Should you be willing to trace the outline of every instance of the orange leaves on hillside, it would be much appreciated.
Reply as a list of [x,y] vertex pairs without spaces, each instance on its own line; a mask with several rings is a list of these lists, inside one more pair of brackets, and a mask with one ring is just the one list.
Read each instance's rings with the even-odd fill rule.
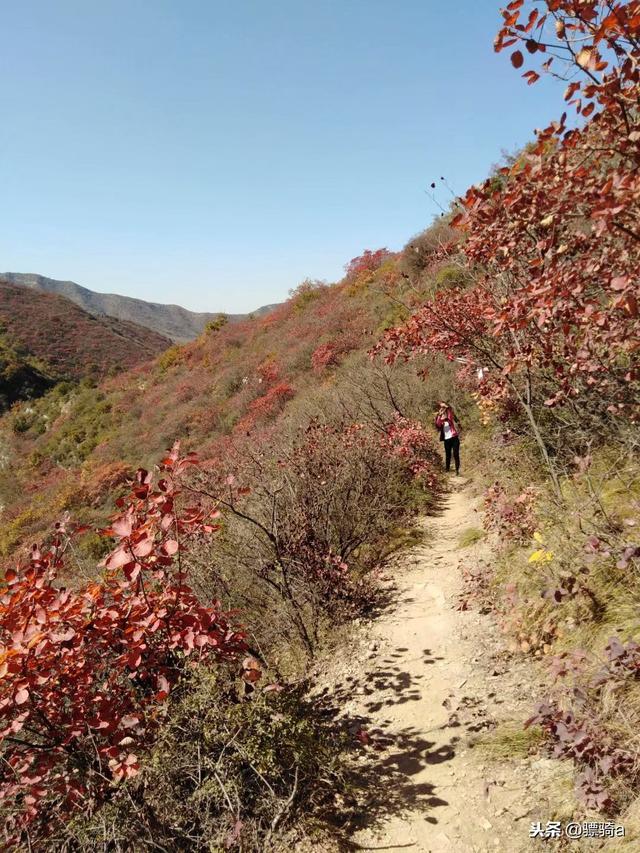
[[347,333],[345,333],[332,340],[322,344],[315,349],[311,356],[311,366],[315,372],[321,372],[330,367],[335,367],[339,365],[346,354],[357,348],[358,344],[357,336]]
[[237,433],[249,432],[258,424],[273,418],[282,411],[286,403],[295,396],[295,388],[286,380],[282,380],[266,388],[265,392],[251,401],[244,416],[237,423],[235,429]]

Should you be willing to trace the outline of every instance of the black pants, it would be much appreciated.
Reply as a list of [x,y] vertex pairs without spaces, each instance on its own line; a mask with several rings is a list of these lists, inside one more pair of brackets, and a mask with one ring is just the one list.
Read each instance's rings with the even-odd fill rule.
[[454,460],[456,473],[459,473],[460,465],[460,456],[459,452],[460,444],[460,440],[458,436],[456,436],[444,440],[446,463],[446,471],[450,470],[452,452]]

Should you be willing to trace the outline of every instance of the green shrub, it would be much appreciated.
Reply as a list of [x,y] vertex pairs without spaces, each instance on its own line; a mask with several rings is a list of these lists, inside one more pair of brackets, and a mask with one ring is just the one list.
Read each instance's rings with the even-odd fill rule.
[[229,319],[226,314],[222,313],[217,317],[206,324],[204,329],[207,334],[212,334],[218,331],[222,328],[228,323]]
[[435,283],[438,289],[445,289],[463,285],[469,281],[469,273],[462,266],[454,265],[447,265],[438,270],[435,276]]
[[15,434],[21,434],[26,432],[31,428],[33,421],[29,414],[19,413],[14,416],[12,423],[12,428]]
[[103,393],[94,388],[85,387],[75,396],[71,397],[69,408],[64,422],[45,445],[36,449],[33,461],[48,459],[63,467],[68,467],[82,463],[106,436],[112,424],[111,411],[111,404]]
[[226,377],[222,385],[221,391],[224,398],[227,399],[231,398],[243,388],[243,371],[237,371]]
[[183,348],[177,344],[170,347],[159,356],[156,363],[163,374],[165,372],[171,367],[179,363],[181,359]]
[[10,521],[4,523],[0,535],[0,556],[7,556],[14,550],[21,540],[26,530],[38,517],[37,510],[29,507]]
[[317,280],[306,279],[296,288],[290,291],[292,299],[294,311],[298,312],[304,310],[312,302],[319,298],[325,292],[327,287],[326,282]]
[[437,252],[441,246],[449,243],[455,237],[455,233],[447,221],[443,219],[438,219],[428,228],[411,239],[404,247],[401,258],[401,269],[413,279],[419,280],[431,265]]
[[229,847],[246,851],[264,851],[273,837],[296,821],[307,821],[315,814],[330,810],[343,785],[342,755],[347,745],[345,737],[320,719],[299,688],[240,696],[232,683],[216,670],[196,669],[191,683],[184,685],[172,699],[158,740],[151,752],[142,758],[140,775],[120,785],[111,802],[92,815],[81,815],[66,828],[67,837],[56,840],[59,845],[72,843],[77,851],[112,850],[133,853],[154,849],[177,851],[222,851]]

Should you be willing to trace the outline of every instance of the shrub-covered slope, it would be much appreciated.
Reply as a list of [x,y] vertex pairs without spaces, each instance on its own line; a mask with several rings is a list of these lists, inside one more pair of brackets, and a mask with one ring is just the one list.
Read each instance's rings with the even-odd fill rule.
[[[216,322],[197,340],[98,385],[59,386],[34,403],[16,406],[0,421],[1,552],[7,563],[44,535],[53,517],[62,523],[17,573],[8,568],[2,599],[2,811],[11,845],[25,849],[143,850],[150,840],[168,850],[265,849],[284,828],[283,849],[296,849],[301,829],[348,819],[350,793],[346,757],[360,731],[339,729],[305,693],[308,664],[320,648],[334,645],[345,623],[379,604],[377,579],[391,549],[410,533],[412,514],[432,508],[439,491],[438,458],[429,424],[435,401],[448,398],[467,427],[475,397],[479,423],[465,438],[466,458],[475,458],[477,479],[486,477],[484,525],[496,548],[493,565],[478,566],[476,593],[500,620],[513,655],[533,655],[546,674],[528,724],[539,727],[531,743],[575,769],[575,797],[552,819],[621,815],[631,845],[640,838],[637,734],[640,717],[638,382],[638,114],[640,2],[512,1],[505,10],[495,48],[513,47],[511,63],[519,69],[527,56],[566,57],[573,79],[566,93],[585,125],[568,131],[565,117],[542,132],[537,143],[458,202],[457,222],[440,224],[412,240],[400,257],[379,249],[354,260],[338,285],[306,282],[269,316],[232,324]],[[154,464],[162,453],[159,478],[134,466]],[[523,76],[532,84],[540,75],[531,68]]]
[[[438,454],[427,420],[451,373],[444,364],[426,385],[412,367],[374,364],[367,353],[383,329],[407,315],[401,304],[420,295],[405,284],[395,256],[383,250],[355,260],[337,286],[306,282],[272,314],[241,323],[212,325],[200,339],[100,384],[60,385],[39,400],[17,406],[2,420],[0,494],[3,510],[0,548],[5,558],[7,587],[0,602],[0,640],[8,654],[0,700],[5,766],[19,768],[18,774],[0,771],[0,806],[10,847],[36,843],[54,849],[94,850],[97,835],[113,850],[146,849],[140,839],[153,838],[163,849],[205,851],[215,845],[262,851],[282,825],[290,850],[304,827],[324,826],[338,806],[347,821],[345,757],[358,743],[344,728],[333,726],[307,698],[304,681],[310,659],[336,639],[352,617],[371,611],[379,598],[377,579],[389,556],[410,534],[414,513],[431,508],[439,493]],[[134,470],[142,462],[148,469],[162,458],[160,475]],[[37,621],[17,631],[31,612]],[[165,451],[178,438],[183,448]]]
[[55,384],[55,379],[50,375],[46,366],[40,363],[21,348],[10,341],[5,334],[0,334],[0,412],[4,412],[17,401],[36,398],[42,395]]
[[326,410],[331,419],[348,412],[357,418],[359,408],[370,418],[382,418],[395,382],[396,405],[404,414],[423,415],[424,390],[403,401],[409,380],[419,387],[414,368],[382,368],[371,363],[366,353],[384,329],[407,314],[400,301],[417,299],[419,295],[405,285],[396,257],[387,253],[372,261],[368,256],[339,285],[328,285],[305,281],[288,301],[263,317],[214,327],[193,343],[169,348],[154,361],[146,362],[95,387],[60,387],[39,401],[15,409],[2,421],[1,436],[6,461],[0,475],[0,498],[4,504],[4,528],[0,549],[6,556],[22,541],[30,542],[40,525],[49,524],[51,513],[68,508],[85,512],[92,506],[99,506],[102,492],[129,467],[154,462],[177,438],[203,458],[227,460],[230,449],[246,443],[258,445],[283,419],[303,423],[312,411]]
[[42,364],[57,379],[78,379],[88,376],[100,378],[111,372],[127,369],[156,356],[172,344],[169,340],[156,333],[128,321],[121,321],[108,317],[94,317],[63,297],[36,292],[12,285],[0,279],[0,325],[9,341]]
[[[178,305],[160,304],[117,294],[96,292],[70,281],[61,281],[35,274],[13,273],[2,273],[0,277],[14,285],[45,293],[63,296],[75,303],[82,309],[97,317],[110,317],[125,323],[133,323],[155,332],[159,335],[175,342],[185,342],[196,338],[209,322],[215,321],[219,314],[204,312],[192,312]],[[259,316],[276,306],[268,305],[257,309],[254,313]],[[229,315],[232,320],[243,319],[245,315]]]

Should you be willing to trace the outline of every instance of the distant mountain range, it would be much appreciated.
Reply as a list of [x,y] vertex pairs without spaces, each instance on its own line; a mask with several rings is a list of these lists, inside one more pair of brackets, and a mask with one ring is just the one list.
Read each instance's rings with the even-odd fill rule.
[[[0,273],[0,278],[14,285],[45,293],[51,293],[65,297],[93,316],[107,316],[122,321],[134,323],[152,330],[174,342],[183,343],[198,337],[208,322],[220,316],[220,313],[193,312],[177,305],[159,304],[121,295],[99,293],[83,287],[72,281],[60,281],[36,274],[14,273]],[[267,305],[256,310],[253,314],[260,315],[270,312],[276,305]],[[230,321],[242,320],[248,316],[244,314],[228,315]]]
[[5,402],[39,395],[50,384],[63,379],[77,380],[86,377],[100,378],[112,372],[130,368],[142,362],[150,360],[171,346],[171,341],[152,330],[133,323],[105,316],[97,317],[85,311],[70,300],[52,293],[32,292],[0,279],[0,394]]

